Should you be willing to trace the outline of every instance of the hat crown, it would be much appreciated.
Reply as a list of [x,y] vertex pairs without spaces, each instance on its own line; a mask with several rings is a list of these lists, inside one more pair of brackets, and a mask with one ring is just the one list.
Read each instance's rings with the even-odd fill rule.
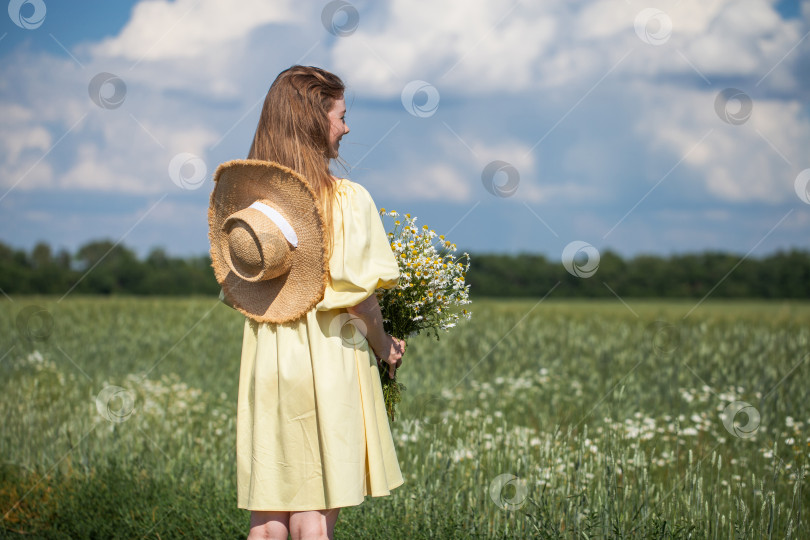
[[290,271],[292,260],[292,249],[287,239],[276,223],[263,213],[249,207],[230,215],[223,225],[224,234],[221,239],[224,244],[223,250],[229,269],[241,279],[250,282],[256,282],[276,278]]

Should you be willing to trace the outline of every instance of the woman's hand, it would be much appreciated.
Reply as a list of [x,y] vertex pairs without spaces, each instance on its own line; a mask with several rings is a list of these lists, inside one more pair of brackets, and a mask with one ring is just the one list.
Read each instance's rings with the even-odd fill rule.
[[389,378],[395,379],[396,370],[401,364],[406,345],[404,341],[385,333],[383,326],[381,311],[375,294],[371,294],[366,300],[355,306],[346,309],[349,314],[358,318],[364,324],[357,326],[365,336],[378,361],[378,365],[382,366],[382,361],[389,365]]
[[395,379],[396,371],[402,364],[402,359],[406,346],[405,341],[386,334],[380,351],[374,350],[379,366],[384,362],[388,364],[390,379]]

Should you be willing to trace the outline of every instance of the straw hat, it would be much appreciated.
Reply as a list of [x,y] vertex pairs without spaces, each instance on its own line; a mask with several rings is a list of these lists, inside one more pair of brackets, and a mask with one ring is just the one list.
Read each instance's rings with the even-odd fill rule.
[[219,165],[214,176],[215,186],[211,196],[209,210],[209,234],[213,270],[226,298],[236,309],[257,322],[280,323],[292,322],[305,314],[322,299],[327,281],[328,262],[325,256],[325,238],[324,221],[315,194],[302,176],[288,168],[273,162],[257,160],[234,160]]

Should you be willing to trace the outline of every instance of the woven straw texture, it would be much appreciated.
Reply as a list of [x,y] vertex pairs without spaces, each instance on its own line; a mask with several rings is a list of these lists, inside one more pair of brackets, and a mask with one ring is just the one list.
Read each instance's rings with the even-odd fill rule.
[[[229,302],[238,310],[255,321],[280,324],[293,321],[301,317],[321,300],[328,280],[325,253],[324,220],[318,207],[316,196],[303,177],[288,168],[275,163],[257,160],[233,160],[220,165],[214,176],[215,186],[211,196],[209,210],[209,235],[212,263],[216,278]],[[223,224],[229,216],[248,207],[257,200],[262,200],[285,217],[298,235],[299,244],[292,252],[289,272],[275,278],[254,282],[244,281],[230,269],[227,236],[223,231]]]

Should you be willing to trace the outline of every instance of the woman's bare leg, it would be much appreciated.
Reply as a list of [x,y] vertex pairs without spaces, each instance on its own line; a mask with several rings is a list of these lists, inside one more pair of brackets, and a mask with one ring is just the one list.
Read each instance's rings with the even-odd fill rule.
[[290,512],[278,511],[251,511],[250,532],[247,540],[287,540],[288,536],[290,520]]
[[340,508],[336,508],[330,510],[290,512],[289,523],[290,532],[293,540],[334,540],[334,530]]

